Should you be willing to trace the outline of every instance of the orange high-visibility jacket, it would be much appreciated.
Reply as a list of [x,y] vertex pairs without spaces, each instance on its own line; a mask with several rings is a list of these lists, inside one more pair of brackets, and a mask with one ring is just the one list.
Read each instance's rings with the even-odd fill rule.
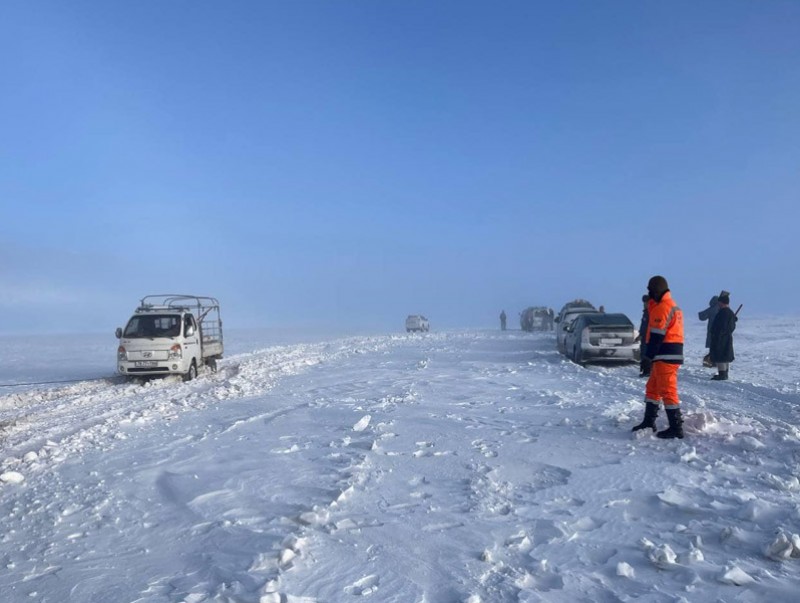
[[684,337],[683,318],[682,312],[671,297],[671,293],[666,291],[659,302],[651,299],[648,304],[649,320],[646,338],[647,345],[646,356],[656,362],[663,362],[673,364],[683,364],[684,357],[683,352]]

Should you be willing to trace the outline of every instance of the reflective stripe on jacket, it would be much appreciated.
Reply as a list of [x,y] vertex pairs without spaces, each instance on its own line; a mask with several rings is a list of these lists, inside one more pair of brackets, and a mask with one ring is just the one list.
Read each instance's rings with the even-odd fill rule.
[[647,335],[647,345],[646,356],[656,362],[660,361],[672,364],[683,364],[683,348],[684,340],[683,317],[682,312],[671,297],[671,293],[666,291],[659,302],[650,299],[648,306],[649,319]]

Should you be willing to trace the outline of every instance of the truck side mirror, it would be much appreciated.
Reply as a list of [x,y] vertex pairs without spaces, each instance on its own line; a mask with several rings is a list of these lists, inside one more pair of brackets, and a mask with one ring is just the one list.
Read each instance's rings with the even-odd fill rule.
[[117,329],[116,327],[115,334],[116,338],[121,338],[122,334],[122,329],[118,327]]
[[194,335],[195,334],[195,330],[194,326],[190,325],[188,325],[185,330],[185,335],[186,337],[190,337]]

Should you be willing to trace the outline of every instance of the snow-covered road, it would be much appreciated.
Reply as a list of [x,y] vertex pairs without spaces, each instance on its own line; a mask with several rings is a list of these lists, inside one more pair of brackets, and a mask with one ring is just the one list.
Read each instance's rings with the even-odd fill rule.
[[[691,361],[681,372],[687,439],[663,442],[646,433],[634,438],[629,428],[641,418],[643,384],[636,367],[579,367],[557,355],[552,335],[480,331],[352,338],[250,349],[225,359],[217,372],[187,384],[170,378],[136,385],[113,378],[0,392],[0,470],[6,481],[0,487],[0,602],[299,602],[376,601],[458,603],[530,601],[794,601],[800,579],[800,505],[800,398],[798,320],[766,319],[740,326],[731,383],[715,383],[699,365],[702,349],[688,345]],[[688,341],[703,341],[697,328]]]

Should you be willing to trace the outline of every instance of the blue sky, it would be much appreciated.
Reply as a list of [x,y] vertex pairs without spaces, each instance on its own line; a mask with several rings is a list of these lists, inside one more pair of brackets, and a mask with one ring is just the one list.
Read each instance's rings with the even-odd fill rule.
[[751,314],[795,314],[800,291],[794,239],[800,210],[800,2],[609,2],[246,1],[36,2],[9,0],[0,6],[0,332],[113,331],[145,294],[174,292],[216,296],[229,327],[264,326],[399,330],[407,313],[424,313],[436,327],[495,326],[501,308],[512,318],[527,305],[559,306],[578,296],[637,317],[648,277],[663,273],[684,310],[693,315],[722,287]]

